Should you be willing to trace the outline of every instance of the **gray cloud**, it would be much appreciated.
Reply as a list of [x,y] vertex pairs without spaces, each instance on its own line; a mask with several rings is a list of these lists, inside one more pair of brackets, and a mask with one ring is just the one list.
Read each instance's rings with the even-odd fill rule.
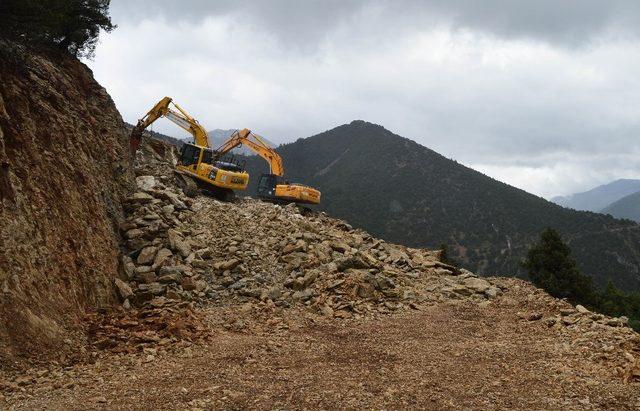
[[607,0],[565,0],[561,1],[553,0],[521,1],[503,0],[481,1],[468,0],[456,1],[438,0],[431,2],[435,8],[453,21],[456,26],[486,31],[501,37],[511,38],[515,37],[536,39],[550,42],[571,45],[580,45],[591,40],[607,30],[621,28],[634,30],[638,22],[639,13],[638,3],[633,1]]
[[174,1],[170,0],[114,0],[112,4],[112,13],[116,21],[136,21],[143,17],[154,18],[161,17],[174,22],[186,21],[197,22],[210,17],[233,18],[238,26],[247,25],[264,29],[277,35],[280,40],[288,44],[296,44],[304,42],[309,46],[315,46],[335,27],[345,23],[351,24],[357,34],[358,26],[370,24],[363,17],[374,19],[378,30],[389,32],[430,28],[444,23],[458,29],[479,30],[502,38],[526,38],[570,46],[580,46],[585,45],[605,32],[622,36],[637,36],[640,25],[640,3],[634,0],[547,0],[525,1],[503,0],[321,0],[219,0],[215,1],[199,0]]
[[[113,1],[112,16],[120,28],[103,38],[91,67],[113,97],[126,120],[133,122],[161,97],[170,94],[209,128],[250,127],[278,143],[312,135],[357,118],[372,121],[504,181],[544,196],[582,190],[614,178],[639,177],[640,133],[640,46],[637,38],[638,6],[632,1],[447,1],[375,0],[364,1]],[[157,122],[156,130],[175,135],[182,135],[173,125]]]

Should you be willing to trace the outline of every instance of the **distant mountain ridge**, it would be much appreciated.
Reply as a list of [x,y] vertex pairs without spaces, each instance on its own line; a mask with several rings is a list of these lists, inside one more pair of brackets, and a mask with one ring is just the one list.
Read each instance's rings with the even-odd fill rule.
[[551,201],[562,206],[577,210],[599,212],[613,203],[629,195],[640,192],[640,180],[636,179],[620,179],[610,183],[596,187],[585,192],[577,193],[567,196],[552,197]]
[[629,219],[640,223],[640,192],[636,192],[621,199],[604,208],[601,212],[605,214],[609,214],[617,218],[625,219]]
[[[217,148],[221,146],[236,129],[214,129],[207,132],[209,138],[209,142],[213,148]],[[243,147],[240,154],[251,154],[245,150],[247,149]]]
[[[632,222],[619,220],[605,215],[567,209],[481,174],[412,141],[394,134],[381,126],[361,121],[355,121],[317,135],[280,146],[277,150],[283,158],[287,178],[292,181],[309,184],[322,190],[322,209],[386,240],[411,246],[437,248],[443,243],[448,246],[451,257],[474,271],[487,275],[524,275],[520,263],[528,248],[546,226],[556,228],[570,244],[581,269],[603,287],[610,278],[619,288],[640,289],[640,226]],[[267,165],[260,157],[247,157],[247,167],[251,176],[248,194],[254,195],[260,174],[267,171]]]

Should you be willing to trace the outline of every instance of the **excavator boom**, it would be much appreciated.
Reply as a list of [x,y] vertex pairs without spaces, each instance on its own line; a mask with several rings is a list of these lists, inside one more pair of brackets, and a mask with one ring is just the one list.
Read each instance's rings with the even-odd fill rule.
[[[195,144],[202,147],[210,147],[206,131],[202,125],[168,97],[164,97],[139,121],[131,132],[132,146],[135,139],[138,146],[143,131],[154,122],[161,117],[165,117],[180,127],[187,131],[193,136]],[[170,107],[171,103],[175,107],[176,111]]]
[[282,160],[279,154],[275,151],[265,142],[263,138],[247,129],[242,129],[244,130],[235,131],[225,143],[215,150],[222,155],[227,153],[237,146],[244,145],[266,160],[270,168],[270,173],[282,177],[284,176],[284,170]]

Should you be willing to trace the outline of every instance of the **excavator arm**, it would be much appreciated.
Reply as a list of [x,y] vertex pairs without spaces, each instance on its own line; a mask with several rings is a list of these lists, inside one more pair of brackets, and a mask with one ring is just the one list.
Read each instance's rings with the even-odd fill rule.
[[222,156],[236,147],[243,145],[247,147],[267,161],[270,167],[270,173],[262,175],[258,183],[257,190],[258,198],[271,202],[280,203],[319,204],[321,195],[320,191],[314,188],[300,184],[291,183],[284,181],[284,169],[280,155],[261,137],[247,129],[243,129],[235,132],[216,151],[218,156]]
[[233,133],[225,143],[216,150],[221,155],[226,154],[234,148],[243,145],[247,147],[267,161],[270,167],[270,173],[282,177],[284,176],[284,168],[280,155],[272,148],[258,135],[253,133],[247,129],[243,129]]
[[[142,118],[138,122],[131,132],[131,146],[134,151],[138,148],[143,131],[160,117],[165,117],[187,131],[193,136],[195,144],[199,146],[208,148],[209,144],[207,134],[204,128],[197,120],[192,117],[169,97],[164,97]],[[174,105],[175,110],[169,106]]]

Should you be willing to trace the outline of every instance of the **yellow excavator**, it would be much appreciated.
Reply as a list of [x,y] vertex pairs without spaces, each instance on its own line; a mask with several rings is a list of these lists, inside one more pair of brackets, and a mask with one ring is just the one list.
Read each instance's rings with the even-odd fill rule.
[[260,199],[271,202],[278,203],[319,204],[321,195],[320,191],[314,188],[304,185],[286,182],[284,179],[284,169],[281,157],[278,153],[265,142],[263,138],[247,129],[236,131],[219,147],[215,151],[221,156],[227,154],[233,149],[239,146],[244,145],[267,161],[270,168],[270,173],[261,175],[258,185],[257,194]]
[[249,176],[240,164],[233,162],[233,160],[223,161],[220,154],[211,149],[206,131],[202,125],[168,97],[164,97],[142,118],[132,130],[130,139],[132,149],[137,151],[143,131],[160,117],[165,117],[193,135],[194,143],[186,143],[182,146],[179,159],[175,170],[177,174],[179,184],[195,192],[196,186],[205,189],[218,198],[229,201],[234,197],[233,190],[242,190],[247,188]]

